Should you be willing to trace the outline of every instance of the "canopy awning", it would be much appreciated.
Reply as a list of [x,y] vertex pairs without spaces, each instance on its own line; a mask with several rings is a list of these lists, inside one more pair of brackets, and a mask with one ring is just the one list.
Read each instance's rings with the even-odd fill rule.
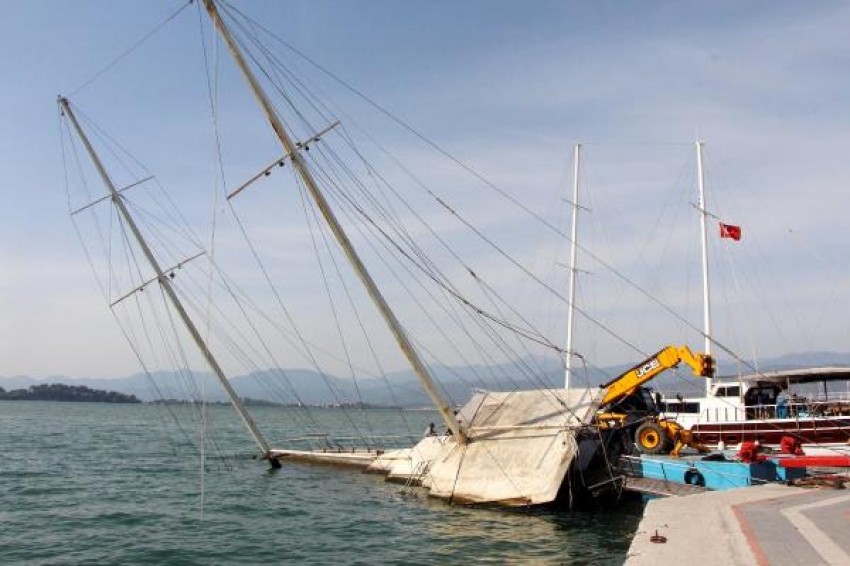
[[[844,367],[833,366],[829,367],[812,367],[765,372],[745,375],[734,379],[735,381],[773,383],[781,384],[790,383],[798,384],[811,383],[826,381],[833,381],[850,380],[850,367]],[[725,378],[728,379],[730,383],[733,378]]]

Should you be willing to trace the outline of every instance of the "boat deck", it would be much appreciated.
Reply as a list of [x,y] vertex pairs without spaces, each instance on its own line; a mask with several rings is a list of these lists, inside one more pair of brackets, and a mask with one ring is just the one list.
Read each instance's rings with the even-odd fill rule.
[[360,468],[365,469],[379,457],[380,453],[374,450],[361,449],[341,450],[307,450],[273,449],[269,453],[281,461],[292,461],[309,464]]
[[459,503],[492,503],[510,506],[525,506],[551,503],[556,500],[573,461],[582,456],[579,466],[589,466],[598,448],[597,434],[586,438],[578,436],[596,414],[600,397],[599,388],[574,388],[566,390],[537,390],[502,392],[476,391],[472,398],[456,415],[468,441],[459,444],[453,436],[426,436],[412,447],[385,451],[350,449],[301,450],[278,448],[270,450],[269,455],[281,462],[289,461],[332,466],[343,466],[386,475],[386,480],[426,488],[429,495]]
[[[681,564],[684,557],[699,553],[701,564],[768,564],[772,565],[823,564],[850,564],[850,539],[846,535],[847,518],[850,511],[850,493],[847,489],[787,487],[779,484],[745,488],[649,501],[638,530],[632,542],[626,564],[632,566],[652,565],[657,566]],[[665,538],[663,542],[652,542],[655,533]]]

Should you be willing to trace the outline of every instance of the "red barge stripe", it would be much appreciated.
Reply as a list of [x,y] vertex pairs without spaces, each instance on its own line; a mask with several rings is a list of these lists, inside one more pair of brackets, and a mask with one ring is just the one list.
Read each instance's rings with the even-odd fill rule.
[[850,457],[846,456],[801,456],[792,458],[783,458],[778,461],[779,465],[785,468],[820,467],[850,467]]

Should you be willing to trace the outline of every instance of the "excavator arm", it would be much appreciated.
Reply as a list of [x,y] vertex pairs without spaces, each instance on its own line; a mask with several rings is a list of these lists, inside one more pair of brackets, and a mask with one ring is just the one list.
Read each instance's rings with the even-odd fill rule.
[[[695,354],[686,346],[676,346],[672,345],[664,348],[652,356],[602,386],[603,394],[599,412],[596,417],[598,424],[609,427],[625,427],[629,435],[633,435],[633,442],[642,453],[657,454],[673,449],[672,455],[678,456],[680,450],[686,445],[701,451],[706,449],[694,441],[691,433],[674,421],[661,418],[657,415],[637,414],[624,407],[621,402],[626,402],[629,397],[636,394],[640,387],[665,371],[676,367],[683,362],[690,367],[695,376],[713,377],[715,370],[713,357],[706,354]],[[620,402],[616,408],[611,407]]]
[[605,391],[600,407],[605,407],[634,393],[641,386],[666,370],[674,368],[683,362],[689,366],[695,375],[705,377],[713,377],[715,369],[713,356],[705,354],[695,354],[686,346],[676,346],[672,345],[664,348],[646,360],[601,386]]

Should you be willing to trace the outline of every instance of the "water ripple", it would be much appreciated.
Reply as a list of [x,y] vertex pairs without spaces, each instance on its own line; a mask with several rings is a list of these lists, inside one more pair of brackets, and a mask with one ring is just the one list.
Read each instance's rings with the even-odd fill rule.
[[[522,511],[454,506],[425,497],[403,496],[401,486],[385,483],[381,477],[340,470],[289,465],[271,474],[260,461],[234,457],[251,445],[229,408],[215,408],[218,449],[207,462],[202,506],[200,469],[194,448],[188,449],[164,416],[152,427],[150,407],[0,401],[0,419],[5,426],[0,449],[0,556],[5,564],[241,564],[297,563],[302,564],[421,564],[473,562],[487,564],[621,564],[642,509],[639,505],[620,512],[572,513],[542,510]],[[398,430],[397,413],[378,412],[369,416],[372,423],[388,431]],[[257,421],[289,423],[270,409],[261,409]],[[430,422],[432,415],[419,412],[406,418]]]

